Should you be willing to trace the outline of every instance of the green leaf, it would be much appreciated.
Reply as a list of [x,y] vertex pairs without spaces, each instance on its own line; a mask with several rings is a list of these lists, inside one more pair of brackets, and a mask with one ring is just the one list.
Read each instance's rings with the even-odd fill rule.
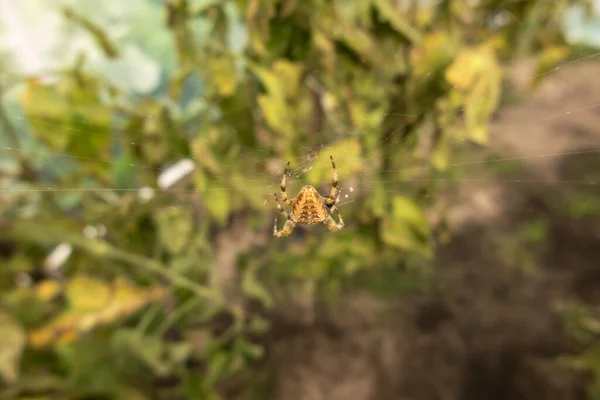
[[227,351],[219,351],[210,358],[208,364],[208,368],[207,372],[205,376],[205,381],[208,386],[212,386],[219,382],[223,378],[227,375],[232,359],[232,354]]
[[134,159],[125,153],[118,157],[112,165],[111,167],[112,171],[112,180],[116,188],[125,189],[133,188],[139,186],[138,175],[138,168]]
[[112,154],[110,129],[111,119],[110,109],[104,105],[100,99],[100,82],[95,78],[84,75],[74,77],[70,76],[53,85],[46,85],[33,81],[29,81],[21,97],[21,103],[37,137],[50,147],[51,152],[64,153],[74,156],[79,166],[83,169],[84,173],[93,174],[104,178],[108,177],[106,164],[110,162]]
[[208,75],[211,86],[214,87],[219,96],[225,97],[230,96],[235,92],[237,85],[236,67],[234,59],[230,56],[223,55],[219,56],[214,55],[209,58],[206,67],[206,72]]
[[243,355],[252,359],[259,359],[263,357],[265,352],[263,347],[258,344],[253,343],[243,338],[239,338],[236,342],[238,352],[239,350]]
[[258,281],[255,275],[255,268],[248,268],[245,272],[242,279],[242,289],[243,293],[252,298],[254,298],[262,302],[265,307],[270,308],[273,306],[273,299],[266,288]]
[[213,218],[221,224],[225,223],[231,211],[231,194],[229,189],[227,188],[209,184],[205,192],[203,193],[204,197],[203,203]]
[[154,372],[159,375],[166,375],[170,370],[170,366],[165,361],[163,357],[165,350],[165,345],[159,337],[144,335],[136,330],[132,329],[121,329],[114,333],[113,340],[116,346],[117,351],[124,351],[133,355],[144,364],[150,368]]
[[261,95],[258,98],[258,103],[267,123],[268,123],[271,128],[289,138],[293,136],[294,130],[292,126],[289,122],[291,118],[288,108],[283,100],[273,96]]
[[68,375],[68,384],[73,390],[85,393],[94,393],[99,396],[113,397],[122,386],[121,377],[114,363],[114,353],[106,349],[106,341],[98,335],[87,337],[85,341],[70,343],[62,343],[56,347],[56,354],[58,355],[60,364],[65,368]]
[[249,68],[255,73],[266,88],[267,94],[259,95],[258,100],[259,106],[267,122],[271,128],[284,135],[290,137],[294,135],[294,126],[291,122],[293,113],[288,104],[288,101],[296,96],[299,86],[302,70],[301,66],[287,61],[279,60],[273,64],[272,69],[265,68],[248,61]]
[[390,215],[383,220],[381,233],[383,241],[392,246],[403,250],[416,252],[424,256],[429,256],[431,251],[428,245],[429,228],[422,209],[412,199],[402,196],[395,196],[392,201]]
[[26,342],[26,337],[25,332],[17,320],[7,313],[0,310],[0,375],[6,383],[10,384],[14,383],[18,380],[20,373],[20,365],[22,353]]
[[176,254],[182,251],[189,242],[191,238],[194,229],[192,211],[190,207],[182,206],[174,206],[157,211],[156,218],[158,226],[158,230],[161,242],[171,254]]
[[388,0],[373,0],[373,3],[383,18],[385,20],[390,23],[394,29],[405,36],[412,44],[416,44],[421,38],[419,31],[411,26],[408,20],[403,17],[409,14],[402,13],[399,9],[394,7]]
[[332,169],[330,155],[332,155],[334,159],[340,181],[351,176],[362,169],[361,148],[359,142],[355,139],[347,139],[338,142],[331,146],[320,150],[317,157],[308,168],[310,168],[307,172],[307,178],[308,182],[314,185],[323,184],[332,180]]
[[387,203],[386,205],[387,195],[384,185],[379,177],[374,176],[371,183],[371,190],[370,195],[367,200],[367,203],[372,212],[375,217],[381,217],[387,214]]

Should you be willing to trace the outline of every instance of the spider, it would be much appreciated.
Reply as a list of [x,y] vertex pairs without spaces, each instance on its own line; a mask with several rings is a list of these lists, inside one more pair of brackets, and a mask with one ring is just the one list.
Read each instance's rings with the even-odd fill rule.
[[[312,225],[322,223],[332,232],[341,230],[344,226],[344,222],[337,208],[340,198],[340,192],[338,189],[338,177],[335,164],[332,156],[330,156],[333,170],[333,175],[332,188],[329,197],[323,198],[314,187],[310,185],[305,185],[294,199],[288,199],[286,192],[286,178],[290,162],[288,162],[282,177],[280,189],[283,203],[291,207],[291,213],[286,212],[283,208],[275,192],[274,195],[277,207],[280,213],[286,217],[286,221],[284,226],[281,230],[277,231],[277,215],[275,218],[275,223],[273,231],[274,236],[279,237],[284,237],[289,236],[297,224]],[[338,211],[339,223],[336,223],[332,216],[337,209]]]

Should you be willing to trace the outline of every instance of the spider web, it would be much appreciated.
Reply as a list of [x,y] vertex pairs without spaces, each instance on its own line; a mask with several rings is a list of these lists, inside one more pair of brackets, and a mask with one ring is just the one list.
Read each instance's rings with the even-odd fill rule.
[[[555,83],[543,86],[529,101],[535,102],[540,98],[537,115],[520,115],[518,106],[507,106],[499,112],[498,122],[492,124],[489,147],[485,149],[465,144],[464,149],[457,155],[448,171],[442,174],[431,174],[431,167],[414,161],[406,168],[382,171],[368,167],[380,157],[360,155],[360,161],[365,167],[347,177],[344,170],[356,155],[338,144],[349,138],[357,142],[369,136],[381,132],[369,131],[355,132],[343,131],[335,133],[336,139],[317,148],[302,149],[302,156],[287,160],[273,159],[262,172],[255,172],[252,177],[240,177],[231,182],[226,175],[209,174],[221,184],[208,191],[252,190],[265,208],[277,212],[272,197],[273,192],[279,192],[279,184],[285,163],[290,160],[290,169],[287,184],[288,193],[291,199],[309,179],[311,174],[320,176],[318,189],[325,197],[329,192],[331,177],[330,153],[334,158],[340,177],[341,200],[339,207],[341,213],[352,203],[367,201],[371,193],[381,189],[373,188],[369,178],[379,174],[386,195],[409,194],[426,183],[455,188],[461,185],[504,185],[510,193],[535,186],[542,190],[551,185],[565,188],[570,185],[594,187],[600,183],[600,177],[591,176],[587,179],[565,179],[553,173],[553,165],[565,156],[578,157],[582,160],[598,157],[600,137],[583,140],[574,140],[563,137],[552,138],[542,132],[556,121],[574,125],[583,116],[597,115],[600,108],[600,98],[595,102],[591,100],[563,102],[564,112],[543,111],[546,99],[557,93],[565,93],[564,88],[554,87]],[[173,164],[156,172],[160,174],[154,189],[150,185],[106,188],[75,186],[36,188],[5,186],[0,189],[5,196],[38,196],[43,192],[68,194],[95,193],[109,203],[125,193],[136,193],[139,203],[149,202],[159,197],[166,198],[158,205],[152,205],[153,209],[193,205],[199,200],[193,191],[177,188],[177,182],[193,172],[195,160],[169,153],[168,157],[174,160]],[[61,162],[83,158],[77,154],[55,153],[27,145],[17,148],[2,144],[0,151],[14,160],[21,156],[39,156],[56,162],[60,171]],[[525,74],[525,80],[541,78],[552,83],[554,75],[562,74],[568,76],[578,67],[600,57],[600,52],[579,56],[544,74]],[[414,134],[402,140],[398,135],[405,126],[399,126],[386,134],[381,144],[381,152],[399,145],[414,145]],[[530,167],[536,168],[538,178],[532,179],[530,172],[512,171],[509,178],[491,177],[485,169],[510,169],[517,162],[525,162]],[[264,156],[260,151],[244,146],[238,156],[250,164],[259,162]],[[468,201],[471,206],[497,200],[487,197],[471,199],[464,195],[453,200]],[[25,130],[35,117],[27,119],[18,116],[11,122],[19,129]],[[509,132],[516,127],[538,132],[531,139]],[[30,48],[26,55],[33,64],[42,64],[37,53]],[[572,42],[579,41],[585,32],[575,29],[570,34]],[[575,11],[569,15],[571,25],[582,26]],[[52,128],[52,124],[41,117],[36,122]],[[406,153],[387,157],[394,159],[407,158]],[[511,18],[511,14],[499,13],[499,18]],[[130,167],[137,168],[142,166],[131,162]],[[39,36],[26,43],[36,43]],[[488,204],[479,205],[484,208],[493,207]],[[230,113],[243,112],[245,108]],[[505,155],[493,155],[491,151]],[[81,42],[74,47],[83,47]],[[106,161],[96,159],[99,164]],[[585,149],[576,148],[584,145]]]

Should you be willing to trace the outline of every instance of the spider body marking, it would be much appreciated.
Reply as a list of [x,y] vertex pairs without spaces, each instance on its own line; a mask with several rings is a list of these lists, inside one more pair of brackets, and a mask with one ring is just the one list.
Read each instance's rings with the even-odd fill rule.
[[291,207],[291,214],[284,210],[276,194],[274,196],[278,211],[286,217],[286,222],[284,226],[281,230],[277,230],[277,218],[276,216],[273,234],[277,237],[285,237],[290,235],[296,224],[313,225],[322,223],[332,232],[340,230],[344,227],[344,222],[338,210],[339,223],[336,223],[332,215],[336,211],[340,198],[340,193],[338,187],[338,177],[334,161],[332,156],[330,156],[333,170],[333,177],[332,188],[329,196],[324,198],[318,192],[312,185],[305,185],[294,199],[288,199],[286,189],[286,180],[289,164],[287,163],[281,182],[281,190],[282,202],[286,205]]

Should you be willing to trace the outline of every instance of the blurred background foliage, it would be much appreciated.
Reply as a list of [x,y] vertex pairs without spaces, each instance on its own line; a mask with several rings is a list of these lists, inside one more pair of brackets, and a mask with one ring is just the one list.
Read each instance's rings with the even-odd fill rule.
[[[2,154],[0,309],[0,398],[223,398],[226,388],[243,387],[244,398],[265,398],[261,339],[269,329],[269,309],[293,301],[309,302],[321,293],[336,293],[345,285],[363,284],[377,292],[384,289],[373,279],[386,275],[386,291],[412,290],[426,286],[425,268],[443,229],[425,216],[444,180],[454,176],[455,149],[468,142],[486,145],[489,120],[504,98],[503,67],[523,57],[535,59],[537,76],[541,76],[570,55],[560,26],[567,7],[585,1],[488,1],[447,0],[436,2],[285,0],[148,0],[114,1],[70,0],[57,7],[54,3],[24,2],[30,25],[54,27],[54,35],[40,36],[30,45],[51,60],[30,72],[8,57],[3,57]],[[306,182],[326,191],[332,180],[328,154],[334,155],[347,203],[340,208],[347,226],[334,235],[321,228],[305,232],[298,228],[288,240],[273,240],[271,234],[275,208],[271,197],[287,160],[293,162],[288,191],[293,194]],[[166,176],[184,170],[175,180],[165,183]]]

